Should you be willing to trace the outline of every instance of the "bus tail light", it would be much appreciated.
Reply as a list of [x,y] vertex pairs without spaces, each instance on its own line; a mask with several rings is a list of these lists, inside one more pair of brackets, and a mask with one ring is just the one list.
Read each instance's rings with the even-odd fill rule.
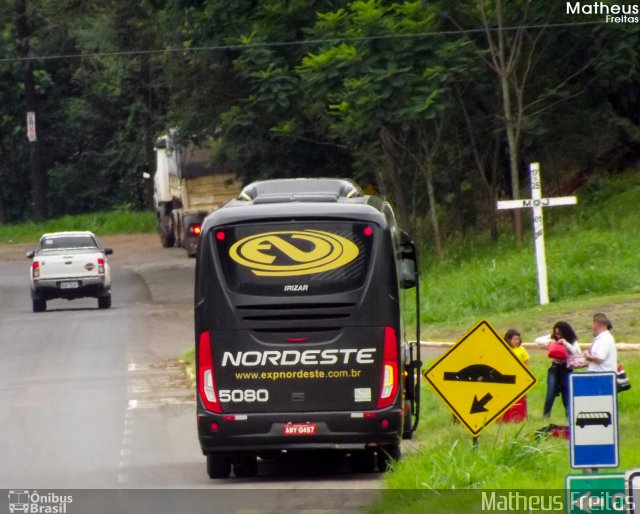
[[40,270],[39,268],[40,266],[39,261],[33,261],[32,268],[32,274],[33,278],[39,278],[40,274]]
[[394,402],[398,389],[398,358],[397,343],[395,331],[392,327],[385,327],[384,332],[384,338],[383,361],[382,371],[380,392],[377,404],[378,409],[389,407]]
[[212,359],[210,333],[206,331],[200,334],[198,352],[198,374],[199,382],[198,386],[200,396],[207,410],[218,413],[222,412],[220,403],[217,396],[215,382],[215,378]]

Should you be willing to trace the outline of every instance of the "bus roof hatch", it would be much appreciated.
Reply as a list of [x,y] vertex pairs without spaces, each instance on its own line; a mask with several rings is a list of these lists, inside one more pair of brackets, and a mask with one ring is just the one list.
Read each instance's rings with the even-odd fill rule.
[[340,198],[354,198],[361,197],[362,193],[357,186],[348,180],[342,179],[309,179],[300,178],[296,179],[283,179],[253,182],[244,188],[239,196],[240,200],[252,201],[257,204],[295,202],[336,202]]

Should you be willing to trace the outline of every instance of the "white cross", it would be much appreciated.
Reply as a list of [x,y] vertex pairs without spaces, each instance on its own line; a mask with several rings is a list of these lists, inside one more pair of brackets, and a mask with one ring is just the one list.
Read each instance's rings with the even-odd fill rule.
[[531,189],[531,199],[500,201],[497,202],[497,209],[533,208],[533,213],[535,248],[537,265],[539,296],[540,305],[545,305],[549,303],[547,280],[547,273],[544,240],[543,215],[542,207],[573,205],[577,203],[577,196],[549,198],[541,198],[541,185],[539,169],[539,163],[530,163]]

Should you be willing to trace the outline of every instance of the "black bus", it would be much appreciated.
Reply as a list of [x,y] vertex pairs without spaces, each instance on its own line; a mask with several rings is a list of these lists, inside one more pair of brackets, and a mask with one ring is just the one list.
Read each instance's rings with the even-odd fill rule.
[[[195,310],[197,385],[197,421],[199,438],[210,478],[227,478],[233,469],[235,476],[251,476],[257,473],[257,459],[292,453],[323,450],[348,453],[355,471],[386,470],[390,459],[400,458],[400,438],[410,438],[418,423],[420,363],[419,344],[404,342],[401,290],[417,286],[417,264],[415,246],[408,236],[398,229],[390,205],[376,196],[366,196],[350,181],[334,179],[285,179],[255,182],[244,188],[238,199],[228,202],[205,218],[198,249],[196,269]],[[416,309],[420,301],[416,290]]]

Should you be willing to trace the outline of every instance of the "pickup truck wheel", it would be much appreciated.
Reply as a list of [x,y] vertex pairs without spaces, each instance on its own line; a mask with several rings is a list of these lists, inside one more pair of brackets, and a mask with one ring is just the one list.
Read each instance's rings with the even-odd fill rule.
[[33,308],[33,312],[44,312],[46,309],[46,300],[42,299],[33,299],[32,302]]
[[231,471],[231,461],[228,457],[222,456],[218,454],[207,454],[207,471],[208,475],[211,479],[224,478],[228,478]]
[[98,305],[99,309],[107,309],[111,307],[111,296],[109,293],[109,295],[98,297]]

